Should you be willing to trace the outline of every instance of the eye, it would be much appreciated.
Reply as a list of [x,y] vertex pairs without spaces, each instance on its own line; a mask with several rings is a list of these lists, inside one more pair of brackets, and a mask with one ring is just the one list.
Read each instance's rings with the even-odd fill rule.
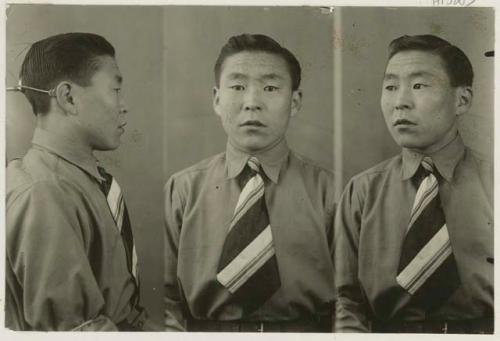
[[427,85],[425,84],[419,83],[417,83],[413,85],[413,89],[421,89],[427,87]]
[[230,86],[229,88],[234,90],[237,91],[243,91],[245,89],[244,86],[240,85],[232,85],[234,86]]
[[394,85],[386,85],[384,88],[385,90],[390,91],[395,91],[397,87]]
[[275,86],[271,85],[268,85],[264,87],[264,91],[269,92],[273,92],[278,90],[279,88]]

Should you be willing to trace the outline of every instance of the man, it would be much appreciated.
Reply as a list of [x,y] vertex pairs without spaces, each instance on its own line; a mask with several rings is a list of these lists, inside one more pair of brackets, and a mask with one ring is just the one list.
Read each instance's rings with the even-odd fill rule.
[[114,47],[100,35],[83,33],[68,33],[49,37],[33,44],[24,59],[20,74],[20,84],[15,88],[24,93],[31,105],[36,116],[36,127],[33,138],[33,146],[22,159],[13,160],[7,167],[6,249],[6,327],[17,330],[107,331],[112,330],[141,330],[146,322],[145,312],[139,305],[139,292],[136,274],[136,255],[128,214],[118,185],[111,175],[99,166],[93,154],[93,150],[112,150],[118,147],[126,124],[125,117],[127,110],[121,93],[122,77],[116,63]]
[[213,91],[213,106],[228,136],[226,151],[173,175],[166,184],[165,191],[166,200],[165,209],[166,229],[165,262],[166,330],[211,331],[291,331],[295,332],[310,331],[323,332],[331,331],[331,317],[334,292],[332,259],[334,194],[332,174],[320,168],[289,150],[284,136],[290,119],[300,110],[302,96],[300,86],[301,69],[298,61],[292,53],[267,36],[245,34],[231,37],[222,49],[215,65],[215,87]]
[[441,333],[493,333],[493,253],[492,164],[464,146],[457,128],[457,118],[468,111],[471,105],[473,72],[470,61],[460,49],[433,35],[401,36],[390,44],[381,97],[381,107],[388,128],[396,143],[402,147],[402,153],[354,177],[348,184],[340,200],[335,220],[335,233],[336,284],[338,293],[336,331],[343,332],[351,331]]

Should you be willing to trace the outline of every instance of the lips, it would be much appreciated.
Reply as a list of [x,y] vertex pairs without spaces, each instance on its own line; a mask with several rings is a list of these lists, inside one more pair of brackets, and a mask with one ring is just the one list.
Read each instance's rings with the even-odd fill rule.
[[266,127],[266,125],[261,122],[257,120],[248,120],[250,121],[246,121],[239,125],[243,127],[245,126],[256,127]]
[[393,124],[393,126],[404,126],[411,125],[415,125],[417,124],[413,122],[406,119],[397,119]]

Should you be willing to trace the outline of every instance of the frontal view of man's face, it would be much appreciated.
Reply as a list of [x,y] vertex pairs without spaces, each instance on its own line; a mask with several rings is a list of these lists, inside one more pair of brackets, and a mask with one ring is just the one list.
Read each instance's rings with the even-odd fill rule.
[[455,137],[457,130],[457,123],[458,89],[451,86],[444,64],[440,56],[424,51],[404,51],[396,54],[388,61],[384,78],[381,100],[381,106],[388,129],[398,145],[426,153],[431,153],[440,149]]
[[292,80],[286,62],[281,56],[264,52],[248,52],[244,51],[230,56],[223,63],[220,76],[219,87],[214,89],[214,110],[221,120],[230,142],[233,146],[245,152],[255,153],[267,150],[278,144],[284,137],[290,117],[294,115],[300,108],[301,96],[298,90],[292,92]]

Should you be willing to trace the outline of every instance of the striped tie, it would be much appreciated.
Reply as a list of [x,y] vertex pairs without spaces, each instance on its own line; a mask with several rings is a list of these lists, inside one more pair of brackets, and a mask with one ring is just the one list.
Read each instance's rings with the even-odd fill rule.
[[127,208],[124,202],[120,186],[111,174],[107,173],[102,167],[98,167],[99,172],[104,178],[106,180],[99,185],[106,197],[109,208],[118,229],[122,237],[125,247],[128,268],[137,283],[137,258],[130,221]]
[[434,167],[431,158],[425,157],[422,162],[420,172],[422,180],[418,188],[412,210],[406,236],[404,241],[396,280],[412,297],[412,302],[430,312],[443,305],[460,284],[460,280],[448,233],[444,213],[442,209],[439,194],[438,181],[434,173]]
[[260,164],[257,158],[251,157],[248,161],[246,170],[250,173],[248,181],[244,184],[231,220],[219,263],[217,279],[232,295],[233,300],[241,306],[246,314],[250,313],[258,308],[276,292],[281,285],[270,223],[264,196],[264,182],[260,172]]

